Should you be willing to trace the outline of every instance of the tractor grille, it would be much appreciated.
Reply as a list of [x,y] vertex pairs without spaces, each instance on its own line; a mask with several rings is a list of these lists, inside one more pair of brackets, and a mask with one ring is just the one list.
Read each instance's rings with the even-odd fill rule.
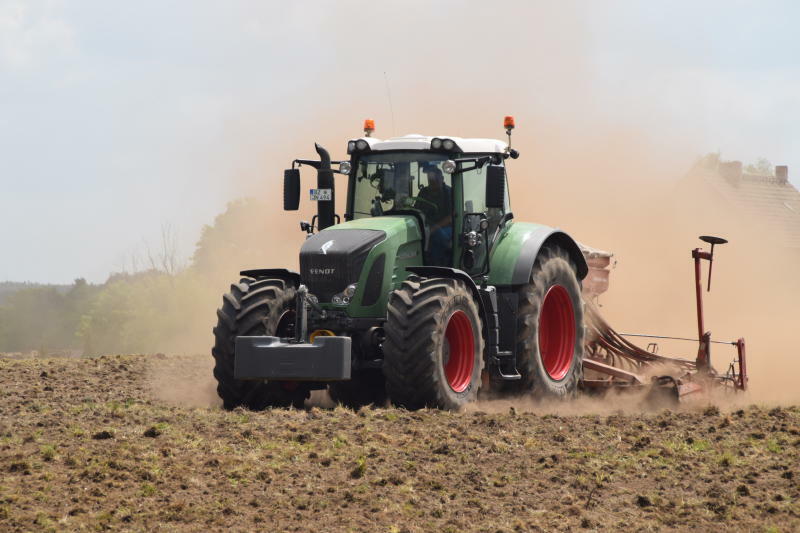
[[302,282],[308,287],[310,293],[318,297],[321,302],[330,302],[333,295],[345,289],[347,285],[358,281],[366,258],[373,247],[385,238],[385,232],[377,230],[353,229],[329,229],[314,235],[306,240],[300,251],[300,266]]

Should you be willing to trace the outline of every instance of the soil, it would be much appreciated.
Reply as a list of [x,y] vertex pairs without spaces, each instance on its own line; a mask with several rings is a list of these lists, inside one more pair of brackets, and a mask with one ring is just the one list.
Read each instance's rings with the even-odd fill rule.
[[724,408],[709,404],[671,411],[557,415],[504,406],[487,412],[479,405],[465,412],[409,411],[388,408],[279,410],[259,412],[221,410],[214,398],[207,357],[111,356],[94,359],[0,360],[0,530],[219,530],[412,532],[429,531],[682,530],[800,531],[800,407],[749,406]]

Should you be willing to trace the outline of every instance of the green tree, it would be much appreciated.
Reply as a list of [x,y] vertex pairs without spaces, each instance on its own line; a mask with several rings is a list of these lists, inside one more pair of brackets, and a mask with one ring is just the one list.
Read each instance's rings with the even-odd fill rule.
[[54,288],[50,287],[35,287],[27,289],[22,289],[8,296],[0,310],[0,323],[3,327],[1,351],[26,351],[36,349],[42,351],[49,349],[62,349],[67,347],[64,333],[65,329],[63,318],[65,304],[63,295]]
[[762,176],[770,176],[774,175],[774,168],[771,162],[765,158],[762,157],[757,159],[755,163],[752,163],[745,166],[744,171],[749,174],[757,175]]

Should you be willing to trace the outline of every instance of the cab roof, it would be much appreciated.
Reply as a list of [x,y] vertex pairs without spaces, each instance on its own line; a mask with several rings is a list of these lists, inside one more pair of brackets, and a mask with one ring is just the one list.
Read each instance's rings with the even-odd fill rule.
[[453,140],[463,153],[503,153],[507,147],[507,143],[495,139],[473,138],[464,138],[444,135],[432,136],[428,136],[417,134],[411,134],[403,136],[391,138],[386,140],[382,140],[372,137],[363,137],[352,140],[356,141],[362,139],[368,142],[371,151],[406,150],[431,150],[431,140],[436,138]]

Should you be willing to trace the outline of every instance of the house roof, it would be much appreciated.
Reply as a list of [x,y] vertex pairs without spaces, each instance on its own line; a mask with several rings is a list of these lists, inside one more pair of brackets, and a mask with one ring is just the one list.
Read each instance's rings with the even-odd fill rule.
[[788,171],[785,166],[778,175],[757,175],[743,172],[741,162],[721,162],[713,169],[706,168],[701,174],[703,180],[731,204],[741,210],[743,215],[748,215],[778,235],[782,235],[787,247],[800,251],[800,192],[788,180]]

